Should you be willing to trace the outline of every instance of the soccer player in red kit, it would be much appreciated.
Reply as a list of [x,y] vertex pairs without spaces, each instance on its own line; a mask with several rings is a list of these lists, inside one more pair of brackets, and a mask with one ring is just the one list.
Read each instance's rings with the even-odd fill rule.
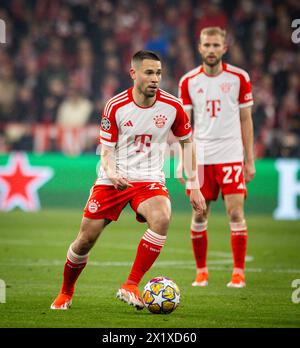
[[[208,270],[206,262],[208,241],[207,234],[209,203],[217,199],[220,189],[222,194],[230,221],[231,239],[234,266],[231,280],[227,285],[228,287],[241,288],[246,285],[244,272],[247,241],[247,227],[244,214],[244,202],[246,195],[246,183],[252,180],[255,174],[253,146],[253,127],[251,109],[253,102],[250,79],[247,72],[234,66],[222,62],[222,57],[226,51],[225,36],[225,31],[218,27],[203,28],[200,35],[199,50],[203,64],[184,75],[181,79],[179,85],[179,96],[189,117],[193,117],[193,135],[196,148],[199,177],[200,182],[203,181],[201,191],[206,199],[207,209],[204,213],[192,212],[191,231],[191,237],[196,265],[197,274],[193,286],[208,286]],[[180,174],[182,167],[180,162],[178,169],[180,181],[185,182]]]
[[92,189],[86,205],[79,233],[76,239],[69,247],[63,275],[63,283],[59,294],[51,305],[51,309],[67,309],[71,306],[75,283],[80,274],[87,263],[90,250],[107,224],[117,220],[124,207],[129,203],[136,214],[137,220],[141,222],[147,222],[148,226],[138,246],[136,256],[128,278],[117,292],[117,297],[140,310],[144,305],[139,293],[138,286],[144,274],[148,271],[159,255],[165,242],[171,214],[171,208],[168,191],[164,184],[165,178],[162,170],[166,142],[170,129],[178,137],[183,149],[184,164],[189,181],[192,186],[190,200],[194,210],[201,214],[206,207],[205,200],[200,191],[198,182],[195,151],[191,138],[191,125],[180,100],[159,88],[162,68],[160,59],[156,54],[150,51],[139,51],[133,57],[130,71],[130,75],[133,81],[133,88],[128,89],[112,98],[107,102],[103,112],[100,131],[101,147],[101,165],[98,177]]

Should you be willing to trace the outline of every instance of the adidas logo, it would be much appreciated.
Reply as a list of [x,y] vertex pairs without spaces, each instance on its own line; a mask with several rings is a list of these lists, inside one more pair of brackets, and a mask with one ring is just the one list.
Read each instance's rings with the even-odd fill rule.
[[197,93],[199,93],[203,94],[204,92],[202,88],[199,88],[197,91]]
[[238,187],[236,188],[239,189],[244,189],[244,187],[243,183],[240,183]]
[[133,125],[132,121],[130,120],[123,125],[127,127],[132,127]]

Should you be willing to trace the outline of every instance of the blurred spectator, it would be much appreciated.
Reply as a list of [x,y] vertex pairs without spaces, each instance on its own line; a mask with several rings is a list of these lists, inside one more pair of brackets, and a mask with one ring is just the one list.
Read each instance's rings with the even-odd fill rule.
[[199,18],[196,23],[195,33],[198,40],[201,30],[206,27],[217,26],[221,27],[223,29],[227,29],[228,23],[228,18],[226,14],[222,9],[220,5],[221,5],[221,1],[217,0],[213,0],[209,1],[206,1],[202,2],[201,10],[200,10],[199,14]]
[[37,109],[37,105],[34,97],[32,87],[31,89],[29,85],[24,85],[19,88],[18,95],[18,97],[15,103],[15,120],[21,123],[34,123],[36,120]]
[[0,67],[0,121],[1,123],[9,121],[15,121],[14,109],[18,91],[18,84],[14,76],[14,72],[12,63],[6,63]]
[[88,39],[81,39],[78,45],[76,75],[79,81],[80,86],[81,90],[85,96],[91,98],[93,94],[93,90],[94,86],[93,83],[94,73],[94,55],[92,50],[91,43]]
[[43,99],[43,103],[40,109],[38,121],[42,123],[49,124],[55,122],[58,108],[59,105],[62,101],[65,95],[66,91],[65,84],[67,84],[58,77],[54,77],[48,80],[45,88],[47,91],[45,98]]
[[56,122],[58,126],[65,128],[80,127],[87,125],[92,111],[92,103],[86,98],[82,95],[82,91],[80,85],[80,81],[77,76],[72,76],[68,88],[68,95],[66,99],[62,102],[58,109]]
[[160,56],[161,56],[164,60],[167,53],[168,44],[168,40],[166,38],[163,31],[163,28],[156,25],[152,30],[149,40],[145,42],[145,49],[153,51],[158,52]]
[[295,133],[295,134],[300,136],[300,119],[299,96],[299,80],[294,78],[289,81],[295,81],[295,89],[292,88],[292,85],[285,95],[281,106],[278,113],[279,123],[279,128],[282,130]]

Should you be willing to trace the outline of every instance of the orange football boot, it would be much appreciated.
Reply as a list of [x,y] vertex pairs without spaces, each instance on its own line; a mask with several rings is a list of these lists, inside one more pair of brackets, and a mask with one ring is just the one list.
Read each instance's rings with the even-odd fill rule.
[[57,310],[66,310],[70,308],[72,303],[72,297],[73,296],[62,293],[59,293],[59,294],[51,305],[50,308],[50,309]]
[[231,280],[227,285],[227,287],[232,288],[242,288],[246,286],[245,280],[245,276],[239,273],[235,273],[234,275],[233,273]]
[[120,299],[122,301],[128,303],[128,304],[133,306],[137,309],[140,310],[144,308],[144,304],[141,298],[138,288],[138,286],[134,284],[128,284],[124,283],[118,291],[116,295],[116,297]]
[[208,285],[208,273],[204,272],[200,272],[202,273],[197,273],[196,279],[195,280],[192,284],[192,286],[195,286],[204,287]]

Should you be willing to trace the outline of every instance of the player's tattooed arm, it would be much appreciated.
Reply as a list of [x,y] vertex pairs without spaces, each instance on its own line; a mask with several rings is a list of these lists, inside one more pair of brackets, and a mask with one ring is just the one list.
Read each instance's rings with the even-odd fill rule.
[[187,177],[186,182],[186,186],[190,191],[190,200],[193,207],[197,212],[202,213],[206,210],[206,204],[205,199],[200,191],[200,187],[198,178],[198,174],[195,147],[191,137],[184,140],[180,140],[180,144],[182,149],[182,160],[184,171]]
[[101,149],[101,162],[106,174],[111,181],[114,187],[119,190],[123,190],[127,188],[128,187],[132,187],[133,185],[129,183],[129,181],[117,171],[115,152],[115,148],[113,147],[102,144]]

